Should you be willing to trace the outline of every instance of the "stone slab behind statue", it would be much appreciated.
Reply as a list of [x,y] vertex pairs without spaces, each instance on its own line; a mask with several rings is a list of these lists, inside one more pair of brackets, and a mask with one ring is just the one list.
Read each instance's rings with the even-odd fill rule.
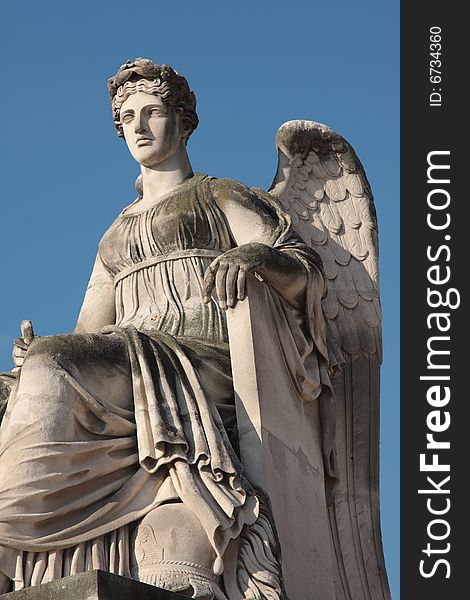
[[164,590],[123,577],[97,570],[56,580],[50,583],[2,595],[5,600],[184,600],[185,596],[180,594]]
[[271,351],[279,346],[278,335],[273,318],[267,310],[269,293],[267,285],[250,276],[247,281],[247,298],[227,314],[231,353],[237,359],[232,361],[232,368],[237,416],[240,455],[245,468],[245,474],[253,485],[267,493],[270,501],[281,548],[283,580],[289,600],[334,600],[333,555],[328,526],[328,515],[324,487],[324,476],[321,450],[318,402],[303,402],[295,392],[281,352]]

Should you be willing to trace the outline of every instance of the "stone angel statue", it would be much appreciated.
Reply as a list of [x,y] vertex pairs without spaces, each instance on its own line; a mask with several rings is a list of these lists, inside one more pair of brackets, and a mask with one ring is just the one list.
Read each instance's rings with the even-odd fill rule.
[[279,167],[270,193],[229,180],[192,173],[186,142],[198,124],[195,97],[184,77],[169,66],[138,58],[123,65],[108,84],[116,129],[142,170],[137,182],[138,198],[122,210],[102,238],[74,333],[36,337],[29,322],[22,323],[22,337],[15,340],[13,372],[3,375],[2,404],[6,409],[0,429],[0,594],[99,568],[195,598],[226,600],[385,599],[389,597],[381,546],[378,495],[378,415],[381,323],[377,271],[377,231],[371,191],[361,165],[350,145],[327,127],[308,121],[287,122],[278,131]]

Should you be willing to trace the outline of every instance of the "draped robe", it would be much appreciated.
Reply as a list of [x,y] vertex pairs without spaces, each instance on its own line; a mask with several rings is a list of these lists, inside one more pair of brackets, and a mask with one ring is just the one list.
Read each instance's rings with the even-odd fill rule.
[[288,343],[298,348],[298,365],[293,367],[293,376],[310,400],[317,397],[328,382],[324,324],[319,303],[324,288],[317,255],[293,235],[286,220],[275,211],[266,198],[231,180],[217,180],[198,173],[150,209],[140,212],[122,212],[101,240],[98,257],[115,284],[116,323],[95,334],[69,334],[35,338],[31,344],[0,430],[0,545],[14,550],[15,566],[9,568],[16,589],[49,581],[63,576],[97,568],[129,576],[129,535],[133,524],[163,502],[181,501],[197,514],[220,561],[230,540],[237,537],[244,526],[255,523],[258,513],[258,498],[242,474],[242,467],[231,442],[237,436],[225,311],[219,307],[215,293],[208,304],[202,303],[204,272],[215,257],[237,245],[219,202],[224,194],[257,212],[271,231],[271,245],[302,263],[310,276],[305,302],[310,313],[302,324],[301,314],[286,309],[282,300],[284,329],[291,334]]

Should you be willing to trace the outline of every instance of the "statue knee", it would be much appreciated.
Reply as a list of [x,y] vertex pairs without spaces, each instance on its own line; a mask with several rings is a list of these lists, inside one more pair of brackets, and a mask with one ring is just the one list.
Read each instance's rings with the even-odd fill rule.
[[51,397],[55,394],[59,399],[60,395],[62,382],[56,375],[67,362],[66,336],[55,336],[35,337],[32,341],[27,351],[21,371],[21,375],[19,382],[18,394],[20,397],[23,391],[43,397]]
[[80,334],[61,334],[34,338],[30,345],[25,358],[24,368],[39,368],[43,367],[48,368],[54,368],[58,365],[61,366],[73,364],[74,366],[87,365],[93,357],[92,351],[93,347],[90,342],[91,336]]
[[30,361],[33,359],[41,359],[45,360],[49,359],[54,360],[60,360],[63,356],[66,350],[67,340],[65,335],[52,335],[54,336],[35,337],[32,341],[26,355],[26,360]]

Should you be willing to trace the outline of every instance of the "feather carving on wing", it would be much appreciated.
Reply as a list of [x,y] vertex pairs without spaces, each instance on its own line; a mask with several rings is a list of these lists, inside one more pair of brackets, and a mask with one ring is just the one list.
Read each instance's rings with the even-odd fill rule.
[[327,322],[327,341],[336,401],[336,447],[339,473],[334,494],[329,500],[329,515],[337,600],[386,600],[390,598],[381,543],[379,501],[379,413],[381,346],[381,312],[379,289],[377,222],[371,189],[363,168],[353,149],[347,141],[327,126],[311,121],[298,120],[285,123],[279,128],[276,138],[279,157],[278,170],[269,192],[291,219],[293,227],[303,241],[315,249],[322,259],[327,291],[322,303]]
[[270,193],[277,198],[283,210],[290,215],[294,228],[304,242],[314,247],[322,259],[329,292],[322,304],[328,321],[328,339],[331,367],[344,363],[344,351],[353,356],[361,351],[369,355],[381,356],[381,312],[379,298],[377,226],[371,190],[363,169],[353,149],[343,138],[326,126],[310,121],[290,121],[281,126],[276,137],[279,154],[279,167]]

